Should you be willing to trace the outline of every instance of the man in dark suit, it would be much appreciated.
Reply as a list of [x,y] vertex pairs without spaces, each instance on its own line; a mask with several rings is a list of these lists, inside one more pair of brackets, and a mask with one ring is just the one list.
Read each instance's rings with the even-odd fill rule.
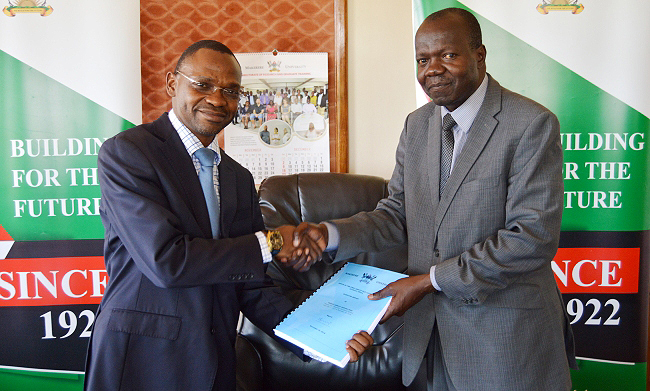
[[325,112],[328,105],[328,93],[322,88],[321,88],[317,98],[317,110],[318,114],[323,115],[325,115]]
[[[219,149],[215,136],[234,118],[241,89],[241,69],[232,52],[217,41],[200,41],[190,46],[181,56],[174,72],[167,73],[166,88],[172,99],[172,110],[153,122],[132,128],[106,141],[99,152],[98,167],[102,197],[100,212],[105,228],[105,262],[109,279],[96,319],[89,347],[85,388],[89,390],[235,390],[235,351],[236,327],[240,311],[261,329],[272,335],[272,330],[292,307],[265,274],[265,264],[273,255],[309,258],[319,256],[321,251],[317,245],[294,252],[288,230],[265,231],[252,175]],[[373,340],[366,334],[357,334],[348,348],[355,360]]]
[[[364,251],[378,251],[408,242],[408,276],[369,296],[372,300],[392,295],[391,304],[382,321],[396,315],[404,317],[403,382],[418,390],[514,390],[569,390],[571,385],[569,366],[575,364],[572,335],[563,302],[550,267],[558,246],[563,202],[562,155],[558,120],[548,109],[499,85],[486,71],[486,48],[482,43],[480,27],[475,17],[465,9],[451,8],[431,14],[419,27],[415,40],[418,80],[432,101],[408,115],[397,149],[395,170],[389,184],[389,196],[379,203],[376,210],[318,225],[304,224],[297,229],[298,238],[306,232],[314,239],[324,238],[328,243],[328,251],[335,250],[334,261],[344,260]],[[295,261],[292,265],[303,270],[309,268],[311,261]]]

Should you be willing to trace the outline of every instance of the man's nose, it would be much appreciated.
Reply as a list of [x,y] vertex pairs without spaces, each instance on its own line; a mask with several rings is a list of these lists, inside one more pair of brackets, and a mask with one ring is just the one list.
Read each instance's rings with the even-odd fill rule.
[[224,95],[223,90],[224,89],[218,88],[215,92],[206,96],[205,99],[206,101],[214,106],[223,106],[227,105],[228,101]]
[[443,73],[444,73],[444,68],[441,61],[435,58],[432,58],[427,64],[424,74],[427,76],[439,75]]

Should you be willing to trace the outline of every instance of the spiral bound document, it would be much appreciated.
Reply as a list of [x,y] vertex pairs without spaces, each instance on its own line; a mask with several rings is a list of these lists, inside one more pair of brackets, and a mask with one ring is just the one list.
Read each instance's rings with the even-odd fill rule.
[[361,330],[372,332],[390,304],[390,297],[374,301],[367,298],[369,294],[379,291],[390,283],[407,276],[403,274],[366,265],[348,263],[337,272],[306,300],[286,317],[273,331],[276,335],[304,349],[306,354],[322,361],[328,361],[342,368],[347,364],[350,358],[345,348],[345,343],[356,333]]

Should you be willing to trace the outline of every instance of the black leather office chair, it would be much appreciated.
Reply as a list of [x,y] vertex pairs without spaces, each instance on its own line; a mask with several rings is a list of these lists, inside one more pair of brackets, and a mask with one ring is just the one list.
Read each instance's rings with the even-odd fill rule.
[[[288,391],[295,390],[317,391],[350,390],[394,391],[405,389],[401,382],[402,320],[396,316],[383,325],[379,325],[372,335],[376,343],[355,363],[350,363],[344,368],[316,361],[304,362],[279,344],[244,318],[237,339],[237,372],[238,390],[245,391],[268,390]],[[272,228],[286,224],[296,225],[303,221],[317,222],[351,216],[358,212],[373,210],[379,200],[387,195],[386,182],[383,178],[350,174],[320,173],[307,173],[272,177],[264,181],[259,190],[261,207],[266,226]],[[274,261],[269,266],[268,273],[296,307],[345,263],[330,264],[323,262],[316,263],[308,272],[299,273]],[[362,254],[348,261],[376,266],[405,273],[407,262],[406,245],[385,252]]]

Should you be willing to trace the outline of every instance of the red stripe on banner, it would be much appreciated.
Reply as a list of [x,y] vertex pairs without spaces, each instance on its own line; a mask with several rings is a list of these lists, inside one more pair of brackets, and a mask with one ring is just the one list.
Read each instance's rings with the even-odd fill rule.
[[0,224],[0,241],[13,241],[13,239],[5,229]]
[[612,294],[637,293],[639,284],[640,248],[560,248],[552,262],[552,268],[558,285],[562,293],[607,293]]
[[46,306],[88,304],[99,304],[108,280],[108,276],[105,270],[103,256],[91,256],[89,257],[33,258],[27,259],[7,259],[0,261],[0,307],[21,306]]

